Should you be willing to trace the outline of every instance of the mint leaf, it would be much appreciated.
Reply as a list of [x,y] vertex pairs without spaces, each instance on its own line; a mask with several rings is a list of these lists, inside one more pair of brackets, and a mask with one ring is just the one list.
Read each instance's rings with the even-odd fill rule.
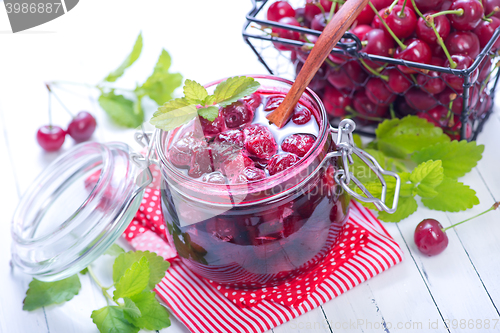
[[388,222],[398,222],[406,218],[412,214],[418,209],[418,205],[414,197],[400,197],[398,202],[398,206],[396,211],[393,215],[382,211],[378,213],[378,218],[383,221]]
[[252,94],[260,87],[260,84],[251,77],[239,76],[241,77],[232,77],[218,84],[215,90],[214,95],[215,99],[215,103],[223,107],[231,104],[239,99]]
[[387,120],[380,124],[376,131],[378,149],[385,153],[388,156],[400,158],[405,158],[410,154],[414,152],[438,143],[450,141],[449,137],[443,133],[442,129],[437,127],[423,119],[416,116],[408,116],[401,119],[395,119]]
[[134,102],[126,98],[122,95],[116,95],[113,90],[110,92],[101,94],[98,100],[99,104],[112,120],[118,125],[130,128],[135,128],[141,125],[144,117],[142,113],[136,113],[137,111],[134,107]]
[[361,149],[363,146],[361,138],[362,137],[358,134],[353,134],[353,139],[355,146]]
[[78,294],[81,288],[81,284],[78,275],[74,275],[62,280],[51,282],[44,282],[34,279],[30,282],[24,301],[23,310],[30,311],[46,306],[54,304],[59,304],[71,300],[74,296]]
[[448,178],[445,177],[440,185],[435,188],[438,194],[434,197],[430,199],[426,198],[422,199],[422,203],[427,207],[431,209],[443,211],[456,212],[471,208],[475,205],[479,204],[479,200],[476,195],[476,192],[468,186],[454,179]]
[[107,306],[97,310],[93,311],[91,317],[93,321],[101,333],[137,333],[139,330],[139,328],[130,323],[125,317],[124,311],[125,310],[117,306]]
[[118,78],[122,76],[127,68],[131,66],[139,57],[142,51],[143,43],[142,33],[140,33],[136,40],[136,41],[131,52],[119,67],[108,75],[104,80],[110,82],[115,82]]
[[85,275],[88,273],[88,268],[85,268],[79,272],[80,274]]
[[207,90],[200,84],[192,80],[187,79],[185,83],[183,89],[185,97],[190,103],[197,104],[201,104],[205,105],[203,103],[205,99],[208,95]]
[[125,297],[124,299],[123,297],[124,303],[121,307],[124,311],[124,313],[131,317],[132,318],[137,318],[141,316],[141,312],[140,310],[133,301],[129,298]]
[[419,163],[429,160],[441,160],[443,167],[445,176],[456,179],[461,177],[470,172],[472,168],[476,166],[478,161],[482,158],[482,154],[484,150],[484,145],[479,145],[475,142],[460,141],[452,141],[437,144],[423,149],[413,154],[411,158],[414,162]]
[[143,293],[136,295],[131,298],[135,304],[139,309],[142,315],[138,318],[134,318],[126,315],[127,319],[136,326],[148,330],[160,330],[167,327],[171,325],[168,312],[156,299],[154,292],[143,292]]
[[178,73],[170,73],[171,58],[168,52],[163,49],[151,75],[142,86],[136,89],[136,91],[140,96],[147,95],[159,105],[171,100],[173,92],[182,84],[182,75]]
[[126,270],[130,268],[134,263],[139,261],[143,256],[148,260],[150,273],[148,285],[149,290],[154,288],[161,280],[165,275],[166,270],[169,268],[170,264],[161,257],[154,253],[147,251],[137,251],[133,252],[131,251],[122,254],[116,258],[113,267],[113,280],[116,284],[124,274]]
[[214,121],[217,117],[219,114],[219,108],[215,106],[208,106],[210,107],[199,108],[198,110],[198,114],[209,121]]
[[113,297],[115,301],[120,298],[133,296],[141,292],[148,287],[149,280],[150,274],[149,263],[146,257],[142,257],[139,261],[134,263],[128,268],[115,285],[116,289],[113,294]]
[[174,129],[181,125],[185,124],[197,116],[198,112],[196,107],[194,104],[190,104],[187,100],[183,98],[179,98],[166,103],[158,109],[158,111],[154,113],[153,118],[149,121],[152,125],[165,131],[169,131]]
[[430,198],[434,197],[439,193],[434,189],[443,181],[444,175],[442,164],[441,160],[435,161],[429,160],[431,161],[424,162],[417,166],[412,172],[410,176],[410,180],[415,186],[416,193],[423,198]]

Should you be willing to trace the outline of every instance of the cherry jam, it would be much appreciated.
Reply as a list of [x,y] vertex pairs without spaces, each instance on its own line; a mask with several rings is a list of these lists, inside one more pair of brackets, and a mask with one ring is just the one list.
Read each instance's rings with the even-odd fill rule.
[[265,119],[282,102],[286,92],[264,88],[251,95],[219,110],[219,116],[212,122],[198,118],[167,135],[164,151],[168,163],[163,165],[162,208],[168,230],[169,242],[174,245],[181,259],[196,274],[213,281],[245,288],[271,286],[296,277],[318,264],[333,246],[347,216],[349,198],[340,190],[333,177],[338,161],[324,158],[334,148],[324,110],[309,99],[303,97],[295,109],[292,119],[280,130]]

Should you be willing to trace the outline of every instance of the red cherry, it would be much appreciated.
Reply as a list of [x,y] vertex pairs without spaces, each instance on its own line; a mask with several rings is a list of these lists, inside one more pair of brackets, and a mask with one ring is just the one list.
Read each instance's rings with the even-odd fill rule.
[[230,105],[220,109],[221,114],[225,121],[227,128],[235,128],[252,121],[254,116],[254,112],[248,104],[241,100],[238,100]]
[[311,22],[311,29],[321,31],[323,31],[327,24],[327,20],[328,18],[326,14],[320,13],[316,15],[315,15],[312,21]]
[[315,0],[308,0],[306,1],[305,10],[305,18],[310,22],[312,22],[315,16],[318,14],[322,13],[321,10],[317,4],[316,6]]
[[366,94],[368,98],[372,102],[376,104],[384,105],[388,105],[395,101],[396,97],[386,86],[383,80],[379,78],[371,78],[367,83],[365,88]]
[[435,219],[425,219],[417,225],[414,235],[414,240],[417,247],[419,251],[428,256],[436,255],[444,251],[448,244],[448,238],[446,234],[443,230],[443,226]]
[[311,111],[305,107],[299,104],[294,110],[294,115],[293,113],[292,119],[293,123],[297,124],[298,125],[302,125],[307,123],[311,120],[312,116]]
[[364,40],[366,34],[373,29],[371,26],[367,25],[358,25],[350,30],[349,32],[350,32],[358,37],[359,40]]
[[298,162],[299,162],[300,158],[296,155],[291,153],[288,153],[284,154],[278,154],[273,156],[269,162],[266,168],[271,176],[278,173],[283,171],[289,168]]
[[[398,47],[393,58],[416,62],[424,64],[427,64],[431,61],[432,55],[430,47],[424,42],[416,38],[412,38],[405,41],[404,44],[408,47],[404,50],[402,50],[401,47]],[[410,68],[398,64],[398,67],[403,73],[408,74],[416,73],[416,71]]]
[[389,109],[387,106],[373,103],[367,96],[365,90],[361,89],[356,92],[353,97],[353,105],[355,110],[363,116],[374,117],[383,117],[387,115]]
[[497,12],[496,8],[498,8],[500,9],[500,0],[482,0],[482,3],[484,7],[484,13],[485,15],[489,15],[490,13],[495,12],[494,17],[500,18],[500,10],[498,10]]
[[388,76],[389,78],[388,82],[385,83],[391,91],[397,94],[403,94],[409,89],[413,86],[413,81],[406,75],[402,73],[397,69],[393,68],[388,71],[383,73],[383,74]]
[[295,11],[291,5],[286,1],[277,1],[277,2],[272,3],[267,12],[267,19],[271,21],[278,21],[284,17],[295,17]]
[[268,128],[262,125],[258,124],[254,124],[248,126],[244,128],[245,138],[244,144],[246,152],[248,156],[253,157],[259,160],[267,160],[276,153],[277,149],[277,145],[272,134]]
[[[443,73],[442,75],[443,79],[447,82],[449,86],[457,91],[462,91],[463,87],[464,79],[454,74]],[[466,69],[470,67],[474,62],[472,58],[466,55],[452,55],[451,58],[457,65],[456,69]],[[477,80],[478,74],[477,68],[471,75],[470,82],[473,83]],[[450,67],[448,59],[446,61],[443,67]]]
[[[385,18],[386,24],[393,32],[397,37],[401,39],[409,37],[413,34],[417,25],[417,18],[415,13],[409,6],[405,6],[403,11],[403,15],[400,16],[402,5],[396,5],[393,9]],[[382,28],[385,29],[385,27]]]
[[[394,47],[395,43],[392,37],[380,29],[373,29],[366,33],[364,39],[362,40],[368,43],[363,47],[361,51],[369,54],[387,57],[389,56],[390,52]],[[373,62],[373,61],[366,59],[365,62],[369,67],[374,68],[381,67],[382,63]]]
[[372,9],[369,5],[366,5],[363,9],[358,15],[356,19],[353,24],[354,25],[364,25],[371,24],[375,16],[375,15]]
[[[415,3],[420,11],[423,13],[433,9],[439,8],[439,6],[445,1],[443,0],[415,0]],[[411,2],[409,0],[407,4],[410,4],[411,6]]]
[[85,111],[81,111],[75,116],[68,126],[67,133],[77,142],[82,142],[87,140],[91,137],[95,130],[97,124],[95,118],[89,113]]
[[[418,74],[417,78],[417,82],[420,87],[427,92],[431,94],[438,94],[442,92],[446,87],[445,81],[441,77],[441,73],[434,71],[430,71],[426,74]],[[444,61],[440,58],[436,57],[433,57],[430,64],[436,66],[443,66]]]
[[[442,105],[449,106],[452,99],[453,99],[453,103],[451,109],[451,111],[457,115],[461,115],[462,111],[463,103],[463,97],[459,95],[459,96],[450,89],[446,89],[445,91],[438,95],[438,100]],[[469,98],[469,106],[475,106],[479,99],[478,89],[471,88]]]
[[437,101],[433,96],[422,90],[417,88],[411,88],[404,96],[407,103],[414,109],[420,111],[426,111],[431,109],[437,105]]
[[328,84],[325,88],[324,94],[322,99],[328,114],[333,117],[343,117],[345,114],[345,108],[351,105],[351,98],[350,98],[334,87]]
[[[491,22],[487,21],[481,21],[478,26],[474,29],[474,33],[476,34],[479,39],[480,47],[484,48],[491,39],[495,31],[500,25],[500,19],[496,17],[490,17]],[[491,51],[494,52],[500,47],[500,39],[499,37],[492,47]]]
[[468,31],[457,31],[449,34],[445,42],[446,47],[451,55],[456,54],[467,55],[474,59],[479,54],[480,50],[480,42],[478,36],[472,32]]
[[491,70],[492,62],[491,58],[487,56],[488,57],[485,57],[481,63],[478,68],[479,68],[478,82],[480,82],[482,83],[488,76]]
[[304,157],[309,151],[313,146],[316,139],[313,135],[305,134],[294,134],[289,136],[284,139],[281,145],[282,150],[286,152],[292,153],[300,157]]
[[451,24],[455,29],[460,30],[471,30],[475,28],[480,22],[484,14],[482,4],[477,0],[456,0],[451,4],[450,10],[456,10],[463,9],[463,15],[452,14],[449,16]]
[[36,138],[39,145],[45,150],[49,152],[56,151],[60,149],[63,144],[65,140],[66,133],[61,127],[57,126],[46,125],[39,128],[37,132]]
[[327,79],[332,85],[338,89],[353,89],[357,86],[363,85],[368,75],[361,67],[357,61],[350,61],[341,66],[335,68],[329,67]]
[[[437,38],[435,33],[431,26],[427,24],[427,21],[422,18],[419,18],[417,23],[416,32],[417,37],[423,41],[429,44],[437,44]],[[441,15],[434,18],[434,24],[437,31],[441,38],[445,41],[448,36],[451,28],[450,23],[448,19],[445,15]],[[424,17],[436,13],[436,11],[430,11],[424,15]]]
[[[281,38],[293,40],[300,40],[300,35],[298,32],[286,29],[275,27],[272,28],[272,33],[276,35]],[[293,17],[285,17],[281,19],[280,18],[279,23],[294,26],[300,26],[299,22]],[[294,47],[277,42],[273,42],[276,49],[283,51],[294,50]]]

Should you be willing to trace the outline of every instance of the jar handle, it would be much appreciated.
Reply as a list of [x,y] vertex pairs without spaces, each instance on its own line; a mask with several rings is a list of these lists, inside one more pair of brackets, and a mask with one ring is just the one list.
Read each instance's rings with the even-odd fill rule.
[[[367,203],[372,203],[379,209],[391,214],[395,212],[397,208],[401,184],[401,180],[398,174],[390,171],[384,170],[373,156],[356,147],[354,144],[352,133],[355,128],[355,122],[349,119],[344,119],[339,124],[338,129],[331,128],[332,133],[337,133],[336,143],[337,149],[336,156],[342,157],[343,169],[337,170],[334,176],[336,183],[340,185],[349,195],[360,201]],[[381,183],[382,187],[381,198],[374,197],[354,175],[349,169],[349,165],[353,164],[352,154],[354,154],[364,162],[375,174]],[[383,175],[394,177],[396,181],[395,193],[391,209],[386,204],[387,185]],[[353,191],[349,186],[351,181],[367,196],[365,197]]]
[[138,187],[133,194],[134,197],[144,190],[148,185],[152,183],[153,179],[152,173],[149,167],[155,161],[151,158],[154,153],[154,143],[156,139],[157,131],[150,132],[146,132],[143,125],[141,125],[141,131],[136,132],[134,136],[135,141],[140,144],[144,148],[148,147],[145,155],[134,153],[131,154],[132,161],[141,168],[141,172],[137,175],[136,179],[136,183]]

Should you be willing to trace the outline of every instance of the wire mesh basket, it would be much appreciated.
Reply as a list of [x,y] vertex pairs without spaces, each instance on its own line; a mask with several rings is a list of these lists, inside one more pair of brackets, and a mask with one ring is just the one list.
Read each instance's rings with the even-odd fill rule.
[[[432,122],[441,127],[452,139],[475,140],[492,111],[496,88],[500,72],[497,65],[498,53],[491,51],[500,34],[500,28],[497,28],[490,39],[467,68],[461,69],[452,69],[434,61],[429,64],[370,54],[362,51],[363,47],[362,41],[353,33],[347,32],[336,46],[309,86],[321,97],[334,125],[344,117],[354,117],[358,125],[358,133],[372,137],[377,124],[385,119],[415,114]],[[279,76],[293,80],[307,58],[308,52],[314,45],[313,41],[322,32],[305,27],[285,24],[265,19],[267,10],[274,0],[252,0],[253,8],[247,15],[243,31],[244,39],[270,74]],[[300,34],[300,40],[277,37],[270,29],[281,29]],[[395,90],[385,80],[390,75],[398,77],[403,87],[398,86]],[[382,83],[391,92],[390,96],[374,93]],[[304,5],[305,0],[290,0],[291,7],[296,8]]]

